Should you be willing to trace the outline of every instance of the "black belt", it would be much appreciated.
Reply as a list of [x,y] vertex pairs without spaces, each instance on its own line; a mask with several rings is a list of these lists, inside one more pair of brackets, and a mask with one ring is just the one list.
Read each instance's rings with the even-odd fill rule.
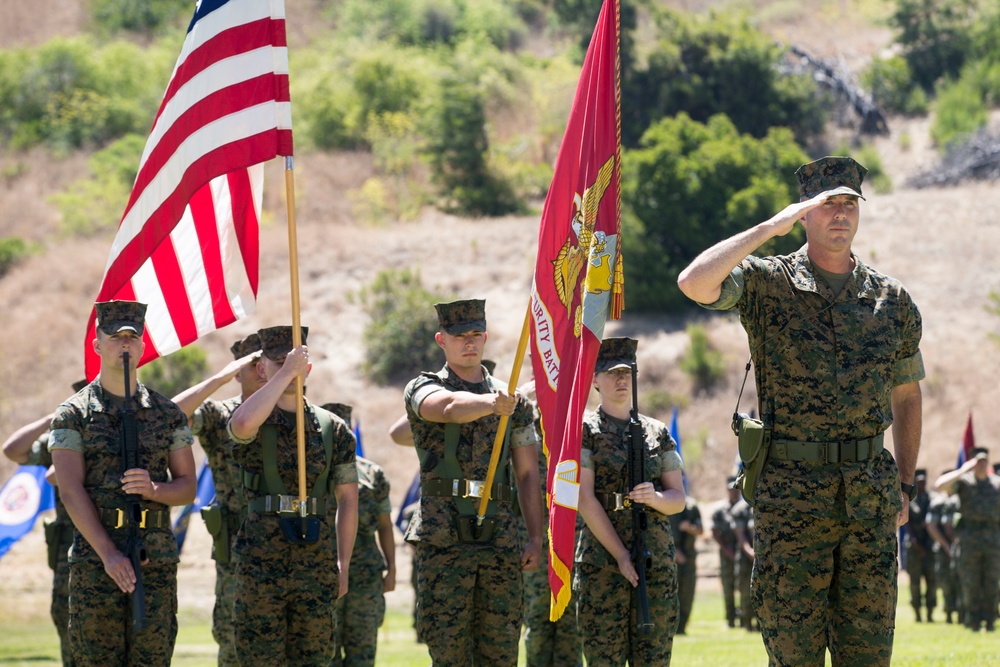
[[[421,482],[421,494],[430,497],[444,497],[481,498],[485,489],[485,482],[477,480],[457,479],[432,479]],[[502,502],[511,502],[512,495],[510,487],[497,481],[493,486],[489,498]]]
[[597,493],[596,496],[603,508],[607,511],[619,511],[631,508],[632,504],[627,493]]
[[804,442],[788,440],[772,439],[769,452],[772,459],[783,461],[800,461],[816,463],[837,463],[867,461],[876,458],[883,450],[884,433],[869,438],[837,442]]
[[[171,524],[169,510],[152,510],[142,509],[139,526],[142,529],[157,528],[169,528]],[[99,508],[99,513],[102,524],[107,528],[116,529],[128,528],[129,520],[127,510],[119,508]]]
[[[248,504],[249,512],[268,513],[289,513],[300,514],[300,501],[298,496],[282,495],[268,495],[251,499]],[[305,501],[307,509],[306,515],[323,516],[327,515],[327,498],[307,497]]]

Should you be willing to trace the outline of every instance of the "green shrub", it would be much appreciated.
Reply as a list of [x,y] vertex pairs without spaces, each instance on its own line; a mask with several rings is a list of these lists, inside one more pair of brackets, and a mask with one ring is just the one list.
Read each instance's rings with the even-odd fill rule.
[[865,144],[854,149],[846,146],[841,146],[832,154],[837,155],[851,155],[861,164],[868,169],[864,182],[864,191],[873,192],[880,194],[887,194],[893,191],[893,186],[891,178],[884,168],[877,150],[870,144]]
[[914,83],[907,61],[901,56],[896,55],[885,59],[876,57],[862,75],[862,83],[865,88],[871,91],[874,101],[885,110],[910,116],[923,116],[928,112],[928,104],[927,95],[923,88]]
[[681,369],[691,378],[696,392],[703,391],[710,391],[719,381],[723,377],[726,367],[725,361],[722,353],[715,349],[709,339],[706,329],[701,325],[693,324],[686,327],[690,342],[679,364]]
[[156,32],[168,25],[177,23],[184,19],[189,19],[193,12],[193,3],[189,0],[89,0],[92,19],[100,33],[113,34],[123,31],[139,32],[149,34]]
[[[677,311],[692,305],[676,288],[678,273],[704,249],[771,217],[799,196],[794,171],[808,160],[787,128],[772,129],[762,140],[738,132],[726,116],[715,116],[706,124],[697,123],[682,113],[676,118],[664,118],[646,132],[638,149],[627,151],[623,157],[623,249],[627,307],[632,311]],[[805,234],[799,225],[787,235],[770,240],[759,249],[762,254],[792,251],[801,245]]]
[[207,354],[200,347],[189,345],[167,356],[156,359],[141,367],[138,372],[141,382],[159,393],[169,398],[202,381],[208,372]]
[[971,77],[963,77],[955,81],[951,81],[939,87],[938,96],[935,106],[935,116],[931,131],[931,135],[939,150],[944,151],[968,137],[987,124],[988,118],[988,110],[986,101],[979,86]]
[[18,237],[0,237],[0,277],[2,277],[17,264],[25,259],[30,255],[32,251],[28,243]]
[[407,269],[397,270],[391,269],[379,272],[371,284],[364,288],[359,297],[371,319],[365,329],[366,348],[364,369],[369,379],[380,384],[405,381],[425,370],[437,370],[444,361],[434,336],[438,329],[438,321],[432,304],[445,299],[423,288],[419,273]]
[[972,29],[975,24],[977,0],[896,0],[896,8],[888,23],[898,31],[895,40],[901,47],[914,83],[928,92],[933,92],[939,79],[957,76],[972,51]]

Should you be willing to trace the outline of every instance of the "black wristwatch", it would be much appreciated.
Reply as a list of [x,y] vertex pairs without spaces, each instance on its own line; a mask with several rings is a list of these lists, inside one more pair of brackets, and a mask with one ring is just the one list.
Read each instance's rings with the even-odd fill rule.
[[915,485],[903,483],[901,481],[900,486],[901,491],[907,495],[910,500],[914,499],[916,495],[917,489]]

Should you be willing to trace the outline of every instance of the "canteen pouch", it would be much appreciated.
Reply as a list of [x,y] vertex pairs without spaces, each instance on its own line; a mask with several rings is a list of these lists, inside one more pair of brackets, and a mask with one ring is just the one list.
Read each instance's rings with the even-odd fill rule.
[[738,438],[738,451],[742,464],[742,468],[736,479],[736,486],[740,489],[741,494],[748,504],[753,505],[756,485],[767,460],[771,438],[771,429],[765,428],[763,422],[743,414],[739,414],[735,417],[733,426]]
[[302,517],[296,516],[290,517],[280,517],[279,522],[283,535],[287,541],[293,544],[310,544],[317,543],[319,539],[320,525],[319,517],[313,516]]
[[58,566],[60,543],[60,525],[54,520],[45,520],[43,523],[45,540],[47,549],[47,558],[50,569],[55,570]]
[[229,533],[227,517],[227,508],[217,505],[200,508],[201,515],[205,523],[206,528],[213,540],[212,558],[220,564],[228,564],[231,558]]
[[492,517],[484,517],[482,524],[478,524],[476,516],[466,516],[460,515],[456,517],[456,525],[459,541],[466,544],[480,544],[492,542],[496,528],[497,520]]

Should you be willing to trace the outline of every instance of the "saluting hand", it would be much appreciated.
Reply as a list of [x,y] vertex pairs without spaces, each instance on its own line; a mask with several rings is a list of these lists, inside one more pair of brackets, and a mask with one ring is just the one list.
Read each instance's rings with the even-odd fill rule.
[[777,214],[767,221],[771,226],[777,236],[782,236],[788,234],[794,227],[795,223],[799,221],[805,214],[822,204],[829,196],[829,192],[823,192],[807,200],[790,204]]

